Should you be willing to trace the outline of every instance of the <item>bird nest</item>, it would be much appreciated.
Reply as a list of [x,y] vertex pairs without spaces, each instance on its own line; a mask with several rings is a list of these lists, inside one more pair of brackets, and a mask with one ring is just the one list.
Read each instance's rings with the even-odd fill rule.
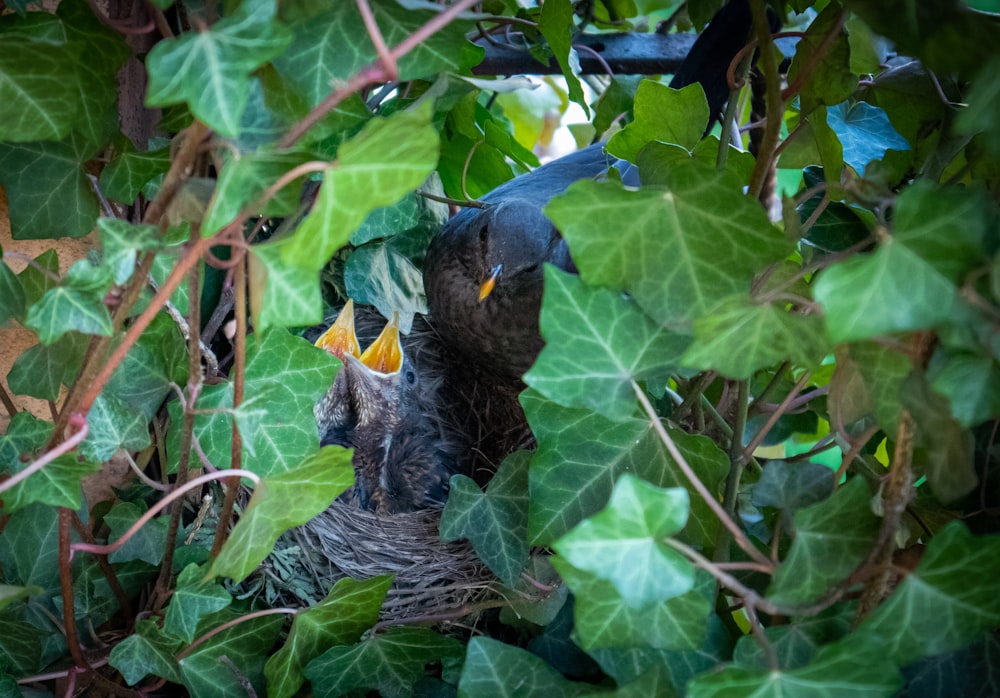
[[438,534],[440,511],[428,510],[388,515],[362,510],[349,503],[338,500],[308,523],[289,531],[279,539],[274,551],[265,561],[253,584],[263,591],[269,603],[294,606],[312,605],[323,599],[336,581],[345,577],[363,579],[390,574],[395,577],[381,611],[382,620],[422,617],[454,618],[468,615],[469,606],[492,596],[496,579],[479,559],[467,541],[442,542]]

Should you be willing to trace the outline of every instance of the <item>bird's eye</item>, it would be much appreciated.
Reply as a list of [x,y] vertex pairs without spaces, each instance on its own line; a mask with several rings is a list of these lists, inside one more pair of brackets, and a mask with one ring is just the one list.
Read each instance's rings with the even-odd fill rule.
[[480,229],[479,234],[479,238],[481,243],[485,245],[486,242],[489,235],[489,230],[488,225],[484,225]]
[[413,385],[416,383],[416,376],[415,371],[409,370],[405,372],[405,379],[408,384]]
[[537,263],[523,269],[523,272],[531,274],[537,272],[541,265]]

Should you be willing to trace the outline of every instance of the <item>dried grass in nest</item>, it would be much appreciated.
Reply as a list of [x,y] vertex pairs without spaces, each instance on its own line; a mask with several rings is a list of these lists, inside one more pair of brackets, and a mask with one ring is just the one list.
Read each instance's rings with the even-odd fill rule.
[[264,577],[273,590],[268,600],[294,606],[314,603],[322,599],[337,580],[346,577],[362,579],[388,574],[395,576],[381,611],[382,620],[400,620],[419,617],[442,618],[463,615],[463,610],[491,596],[496,579],[476,555],[468,541],[443,543],[438,534],[440,512],[431,510],[391,515],[378,515],[337,500],[325,511],[306,524],[287,533],[279,540],[274,553],[264,563]]

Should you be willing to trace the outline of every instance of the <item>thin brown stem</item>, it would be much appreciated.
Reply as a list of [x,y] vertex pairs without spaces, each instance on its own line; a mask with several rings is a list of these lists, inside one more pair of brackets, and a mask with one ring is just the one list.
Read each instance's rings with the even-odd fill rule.
[[0,401],[9,415],[12,419],[19,411],[12,399],[1,383],[0,385]]
[[775,411],[773,411],[765,423],[750,441],[743,451],[742,457],[744,461],[749,460],[760,444],[781,417],[787,413],[792,402],[805,386],[811,378],[811,373],[807,372],[802,376]]
[[765,102],[766,114],[766,122],[755,165],[748,187],[748,195],[754,198],[759,198],[764,190],[765,183],[770,175],[775,152],[780,136],[784,106],[781,93],[779,65],[775,55],[775,49],[768,19],[765,0],[750,0],[754,28],[760,48],[759,61],[766,84]]

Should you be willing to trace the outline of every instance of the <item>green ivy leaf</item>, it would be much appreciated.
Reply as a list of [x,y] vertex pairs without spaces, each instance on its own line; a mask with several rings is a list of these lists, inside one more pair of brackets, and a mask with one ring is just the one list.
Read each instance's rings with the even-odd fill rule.
[[881,108],[862,102],[851,103],[849,100],[827,108],[826,115],[828,125],[836,134],[842,145],[844,162],[863,175],[868,162],[882,159],[888,149],[903,151],[910,150],[910,144],[894,130],[886,114]]
[[507,456],[488,485],[485,494],[471,478],[461,475],[453,476],[447,502],[441,517],[440,528],[441,539],[446,542],[466,538],[471,542],[479,558],[507,585],[515,585],[528,559],[529,549],[527,540],[528,502],[528,465],[531,455],[525,451],[519,451]]
[[950,405],[951,412],[963,427],[972,427],[1000,414],[1000,369],[992,357],[964,353],[948,352],[936,356],[931,367],[931,384],[934,390],[947,398]]
[[950,691],[956,695],[984,698],[1000,693],[1000,677],[996,676],[995,667],[1000,665],[1000,641],[993,632],[986,632],[979,641],[954,652],[926,658],[903,668],[907,682],[907,691],[912,698],[935,698]]
[[[220,172],[218,182],[201,226],[201,234],[206,237],[214,234],[234,220],[243,209],[257,202],[258,198],[284,174],[309,160],[309,154],[304,152],[288,151],[277,153],[264,151],[259,153],[244,154],[225,163]],[[298,207],[303,178],[298,178],[289,182],[254,213],[264,216],[281,216],[290,214]]]
[[392,576],[381,576],[366,580],[355,580],[348,577],[338,580],[325,599],[311,608],[304,609],[295,616],[288,638],[279,650],[271,656],[265,667],[269,697],[286,698],[296,694],[305,680],[303,667],[331,647],[359,642],[364,631],[374,625],[392,580]]
[[610,153],[637,164],[639,151],[648,143],[656,141],[676,145],[690,152],[701,140],[710,117],[708,105],[703,88],[696,83],[678,90],[649,79],[640,82],[635,97],[634,106],[635,120],[627,125],[610,139],[607,148]]
[[780,460],[773,460],[768,462],[753,490],[751,500],[755,507],[773,507],[791,512],[824,501],[834,493],[835,484],[834,471],[821,463],[808,462],[799,463]]
[[[831,407],[838,409],[857,401],[866,412],[870,411],[886,433],[895,433],[901,408],[900,399],[903,382],[913,366],[910,359],[900,351],[873,341],[853,342],[838,349],[836,367],[830,390]],[[849,420],[850,415],[842,410],[843,419]],[[854,391],[861,395],[850,395]]]
[[42,344],[52,344],[67,332],[73,330],[86,334],[110,336],[113,330],[111,316],[104,302],[104,297],[112,283],[110,270],[103,267],[95,267],[88,259],[81,259],[71,267],[59,285],[45,292],[41,299],[29,309],[25,324],[36,331]]
[[339,147],[337,164],[326,171],[314,207],[287,243],[282,245],[282,257],[286,263],[319,270],[376,208],[393,204],[426,180],[437,164],[439,148],[439,138],[431,123],[433,113],[431,102],[427,101],[417,106],[397,113],[387,118],[376,118],[370,121],[358,135]]
[[180,669],[175,655],[181,646],[180,641],[168,635],[152,620],[137,620],[134,633],[112,647],[108,662],[120,672],[128,685],[135,685],[147,675],[155,675],[173,682],[180,682]]
[[79,447],[80,454],[96,462],[106,461],[121,448],[133,451],[141,450],[150,444],[148,417],[141,412],[135,411],[113,394],[99,394],[87,416],[90,431]]
[[871,547],[879,528],[879,519],[872,514],[870,506],[871,494],[863,478],[855,477],[825,501],[799,510],[794,517],[795,537],[787,557],[778,568],[768,590],[768,598],[775,603],[786,605],[803,605],[816,600],[833,584],[842,580],[862,561]]
[[0,468],[13,472],[23,467],[22,458],[31,458],[45,445],[51,434],[53,427],[52,423],[39,419],[27,411],[21,411],[13,416],[8,424],[6,434],[0,436]]
[[[267,654],[273,646],[284,623],[284,617],[273,615],[244,620],[213,636],[179,661],[181,676],[179,682],[183,683],[192,696],[222,696],[234,698],[247,695],[250,690],[257,695],[264,695],[263,669]],[[223,611],[224,620],[236,620],[239,616],[234,612],[228,614]]]
[[575,568],[563,559],[556,557],[552,562],[575,596],[574,618],[575,622],[574,640],[585,650],[613,647],[648,647],[658,649],[694,649],[700,647],[705,639],[712,603],[709,599],[714,593],[714,581],[705,573],[698,573],[695,588],[684,594],[641,608],[635,608],[626,603],[611,583],[600,579],[595,575]]
[[[39,631],[36,627],[26,622],[10,618],[0,618],[0,662],[3,666],[3,671],[9,671],[25,676],[32,674],[40,668],[40,662],[42,655],[42,645]],[[22,695],[20,689],[16,686],[13,696]]]
[[475,637],[469,640],[465,661],[458,687],[458,697],[493,696],[497,697],[542,696],[549,698],[571,698],[598,692],[598,687],[569,681],[542,659],[522,649],[485,637]]
[[130,278],[135,268],[137,252],[156,251],[163,245],[155,225],[133,224],[123,219],[100,217],[97,222],[101,240],[103,253],[102,264],[110,269],[115,284],[122,285]]
[[578,75],[579,71],[579,61],[572,47],[572,41],[575,28],[573,20],[574,14],[574,5],[568,0],[556,0],[542,4],[538,22],[538,30],[544,37],[558,62],[567,86],[570,100],[581,106],[586,117],[589,118],[590,112]]
[[170,146],[147,151],[136,151],[129,141],[124,149],[102,170],[99,180],[101,191],[110,199],[126,204],[131,204],[146,185],[167,172],[170,166]]
[[[836,607],[816,617],[797,618],[789,625],[770,626],[764,630],[778,660],[778,667],[783,670],[797,669],[808,665],[822,647],[846,636],[851,629],[856,615],[856,609],[852,604],[845,607]],[[745,668],[769,669],[768,659],[760,645],[751,635],[744,635],[738,640],[732,656],[734,663]]]
[[17,276],[3,260],[2,248],[0,248],[0,326],[4,326],[10,318],[23,319],[26,309],[25,294],[21,283]]
[[832,266],[819,275],[813,286],[815,297],[825,311],[829,335],[834,342],[868,339],[894,331],[924,329],[947,320],[951,315],[956,296],[956,286],[901,242],[890,238],[873,254],[856,257]]
[[36,586],[17,586],[4,584],[0,584],[0,612],[11,604],[30,597],[41,594],[44,590]]
[[[332,90],[335,85],[341,84],[378,58],[356,5],[349,3],[335,3],[306,10],[289,21],[294,33],[295,51],[288,51],[273,62],[284,80],[296,86],[306,97],[311,107],[318,105]],[[471,27],[469,22],[455,21],[435,33],[401,58],[398,63],[398,80],[403,81],[430,77],[444,71],[460,73],[479,62],[484,54],[483,49],[472,45],[465,38],[465,32]],[[387,46],[395,46],[434,16],[436,12],[402,7],[396,3],[380,0],[371,3],[375,18]]]
[[378,240],[368,243],[354,250],[349,257],[344,268],[344,282],[347,295],[359,304],[373,305],[385,317],[391,317],[395,311],[399,313],[401,331],[408,332],[412,326],[412,319],[415,313],[427,314],[427,306],[423,286],[422,272],[399,250],[395,240],[385,241]]
[[168,315],[162,313],[157,315],[130,350],[105,387],[103,395],[114,398],[135,414],[142,416],[148,421],[152,420],[162,405],[164,398],[173,393],[173,385],[184,385],[188,378],[187,347],[179,327]]
[[566,406],[590,408],[611,419],[620,420],[635,414],[636,405],[633,381],[667,374],[677,366],[678,357],[688,343],[688,337],[674,334],[658,326],[630,300],[605,289],[589,287],[576,276],[548,266],[545,271],[545,291],[540,323],[546,344],[534,365],[525,376],[525,382],[537,391]]
[[353,484],[354,474],[350,452],[339,447],[327,446],[292,470],[263,479],[257,484],[248,506],[219,555],[214,561],[209,572],[212,576],[228,576],[239,582],[246,578],[272,550],[278,537],[287,530],[305,523],[329,506],[335,498]]
[[788,244],[771,225],[759,204],[725,184],[729,175],[705,172],[699,168],[681,168],[675,171],[670,191],[655,186],[629,192],[618,183],[584,180],[571,185],[565,194],[554,198],[544,210],[565,236],[585,282],[629,292],[649,315],[674,331],[686,330],[694,319],[709,312],[718,301],[733,294],[747,292],[755,272],[784,256]]
[[463,653],[463,645],[453,638],[443,636],[425,628],[391,627],[385,632],[372,635],[356,645],[332,647],[308,665],[305,673],[312,685],[313,694],[321,698],[339,696],[356,690],[372,690],[387,698],[412,695],[413,685],[425,672],[426,664],[448,658],[460,658]]
[[187,32],[178,37],[157,42],[147,57],[147,68],[150,79],[146,102],[150,107],[186,103],[194,115],[224,137],[237,137],[243,111],[248,100],[250,88],[249,75],[255,69],[280,55],[292,41],[292,34],[287,27],[275,21],[275,0],[245,0],[233,15],[220,20],[205,31]]
[[[113,563],[141,560],[152,565],[158,565],[163,557],[166,546],[169,523],[168,517],[158,516],[147,522],[116,551],[109,554],[108,559]],[[108,540],[113,542],[121,538],[146,511],[145,507],[132,502],[118,502],[103,518],[110,529]]]
[[608,505],[605,509],[583,521],[553,544],[554,549],[577,569],[591,572],[598,578],[612,583],[626,604],[634,608],[642,608],[686,593],[694,586],[694,567],[688,560],[661,540],[681,531],[687,521],[690,507],[688,492],[680,488],[658,488],[626,473],[617,482]]
[[232,601],[232,597],[225,589],[206,580],[204,570],[196,564],[189,564],[180,574],[164,616],[163,631],[190,643],[194,641],[199,622],[206,616],[226,608]]
[[842,11],[839,3],[825,7],[810,24],[805,36],[797,43],[795,53],[788,74],[788,83],[795,83],[801,75],[808,73],[809,79],[803,83],[800,95],[803,114],[809,114],[818,106],[840,104],[857,90],[858,78],[850,69],[850,47],[846,33],[841,29],[830,44],[826,39]]
[[32,585],[43,588],[46,594],[59,593],[58,510],[51,506],[35,503],[20,511],[7,522],[0,540],[0,563],[3,567],[5,581],[25,586]]
[[16,359],[7,376],[8,384],[12,392],[22,395],[27,395],[44,400],[57,400],[62,385],[69,385],[75,376],[83,359],[88,340],[86,336],[75,332],[68,332],[51,345],[36,345],[29,348]]
[[[599,511],[609,502],[615,481],[626,471],[658,487],[686,487],[691,495],[691,516],[679,539],[708,549],[714,545],[720,523],[698,494],[690,490],[690,484],[671,459],[648,421],[635,418],[616,423],[589,410],[566,408],[545,400],[534,391],[525,391],[520,399],[539,445],[530,469],[531,506],[529,510],[529,540],[536,545],[548,544],[564,534],[585,518]],[[707,437],[690,435],[668,428],[668,432],[703,483],[712,491],[717,492],[729,469],[729,458]]]
[[287,263],[281,249],[290,245],[291,237],[251,247],[249,257],[250,279],[250,300],[254,326],[261,330],[271,327],[306,326],[318,324],[323,318],[323,306],[320,285],[320,272],[312,266],[304,267]]
[[725,376],[735,379],[747,379],[760,369],[788,360],[797,366],[816,367],[830,348],[822,319],[818,316],[787,312],[783,307],[772,303],[756,302],[747,295],[737,295],[722,299],[710,312],[694,321],[695,338],[682,359],[684,365],[701,370],[714,370]]
[[0,182],[7,190],[10,221],[13,239],[46,239],[62,237],[80,237],[90,232],[99,213],[97,198],[87,177],[84,165],[94,153],[75,141],[53,142],[47,141],[20,144],[0,143]]
[[66,507],[73,510],[79,509],[81,502],[81,492],[80,483],[83,478],[100,470],[100,464],[91,460],[80,460],[73,452],[58,457],[20,483],[16,484],[3,494],[3,509],[5,513],[13,513],[35,502],[41,503],[56,507]]
[[695,678],[688,686],[688,694],[693,698],[718,698],[750,695],[764,697],[794,696],[804,698],[830,698],[835,695],[848,695],[869,698],[883,698],[893,695],[904,685],[898,667],[875,646],[868,643],[852,643],[846,641],[823,648],[808,666],[788,671],[777,671],[769,668],[751,669],[730,667],[721,672],[705,674]]

